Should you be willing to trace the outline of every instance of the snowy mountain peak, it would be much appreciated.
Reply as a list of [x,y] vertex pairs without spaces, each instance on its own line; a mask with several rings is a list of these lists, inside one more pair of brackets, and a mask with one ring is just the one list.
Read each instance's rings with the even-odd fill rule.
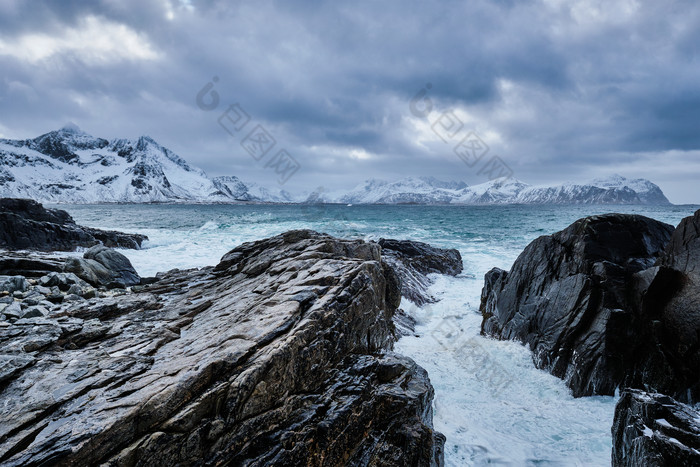
[[79,126],[72,122],[68,122],[67,124],[62,127],[59,131],[64,133],[81,134],[85,134],[80,128]]
[[231,202],[239,199],[236,192],[221,189],[200,169],[191,166],[184,160],[148,136],[141,137],[136,140],[122,139],[108,140],[91,136],[72,123],[58,130],[47,133],[31,140],[0,140],[0,196],[32,198],[44,202],[79,203],[114,202]]

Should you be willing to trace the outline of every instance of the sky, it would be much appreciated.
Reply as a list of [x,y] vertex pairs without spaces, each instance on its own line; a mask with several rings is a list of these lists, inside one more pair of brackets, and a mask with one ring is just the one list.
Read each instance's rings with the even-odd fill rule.
[[506,0],[442,1],[238,1],[156,0],[40,1],[0,0],[0,138],[29,139],[74,122],[87,133],[107,139],[148,135],[212,176],[235,175],[245,181],[296,192],[323,186],[329,190],[350,189],[366,178],[396,179],[407,176],[431,176],[474,184],[488,181],[494,167],[527,183],[542,184],[587,180],[616,173],[632,178],[647,178],[658,184],[673,203],[700,203],[700,1]]

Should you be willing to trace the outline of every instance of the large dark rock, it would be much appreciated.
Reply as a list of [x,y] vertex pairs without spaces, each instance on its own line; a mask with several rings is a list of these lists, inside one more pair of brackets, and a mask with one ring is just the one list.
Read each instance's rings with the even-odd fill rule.
[[427,374],[411,360],[390,352],[396,336],[392,319],[398,300],[398,282],[390,269],[381,261],[379,245],[357,241],[346,241],[308,231],[294,231],[262,241],[244,244],[224,256],[218,267],[160,274],[157,282],[121,296],[72,302],[47,316],[16,320],[0,325],[0,464],[5,465],[330,465],[440,465],[444,438],[432,429],[432,389]]
[[575,396],[598,394],[611,395],[621,386],[660,387],[675,391],[687,390],[687,381],[672,375],[651,361],[650,355],[656,355],[658,342],[650,336],[659,323],[652,318],[653,314],[641,312],[636,300],[649,282],[650,269],[662,254],[674,230],[672,226],[637,215],[608,214],[580,219],[563,231],[534,240],[516,260],[510,272],[495,269],[487,273],[482,295],[481,310],[483,316],[482,333],[496,338],[517,340],[530,345],[536,365],[565,380]]
[[693,216],[683,219],[673,234],[670,242],[654,268],[642,272],[636,276],[638,293],[634,297],[634,304],[639,311],[639,318],[632,341],[637,358],[637,364],[628,382],[629,386],[648,389],[670,395],[683,402],[700,403],[700,210]]
[[613,440],[612,465],[618,467],[690,467],[700,465],[700,412],[692,407],[678,402],[665,395],[634,390],[624,391],[617,403],[612,431]]
[[68,251],[74,251],[78,246],[89,247],[101,243],[109,247],[116,247],[138,249],[147,237],[139,234],[129,234],[113,231],[106,231],[77,225],[66,211],[55,209],[46,209],[40,203],[27,199],[1,198],[0,203],[0,248],[11,250]]
[[463,271],[462,257],[457,249],[441,249],[422,242],[406,240],[380,239],[378,243],[382,248],[382,254],[384,261],[392,267],[401,282],[401,294],[419,306],[429,303],[433,303],[437,300],[429,294],[428,289],[432,282],[426,275],[434,273],[446,274],[455,276]]

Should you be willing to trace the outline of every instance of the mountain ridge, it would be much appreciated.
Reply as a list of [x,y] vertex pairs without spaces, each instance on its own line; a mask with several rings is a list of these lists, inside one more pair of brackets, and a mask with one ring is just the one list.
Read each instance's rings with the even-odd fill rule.
[[351,190],[331,193],[320,187],[309,194],[295,195],[279,188],[273,189],[254,183],[246,183],[234,175],[211,177],[147,135],[132,139],[117,138],[110,140],[89,135],[72,122],[59,129],[28,140],[0,139],[0,197],[28,198],[47,203],[93,204],[98,203],[262,203],[430,204],[671,204],[658,186],[645,179],[629,179],[617,174],[583,183],[569,183],[557,185],[534,186],[513,178],[498,179],[469,187],[464,181],[443,181],[431,176],[409,177],[392,181],[375,178],[366,179]]

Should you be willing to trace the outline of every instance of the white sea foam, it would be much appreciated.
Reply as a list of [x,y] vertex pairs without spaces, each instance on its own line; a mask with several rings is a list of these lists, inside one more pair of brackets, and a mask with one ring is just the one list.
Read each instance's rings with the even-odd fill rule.
[[615,402],[614,397],[592,397],[575,399],[561,380],[533,366],[530,350],[518,343],[492,340],[479,335],[481,320],[478,309],[482,279],[436,277],[436,282],[430,291],[442,300],[434,305],[417,308],[405,302],[401,305],[418,320],[417,337],[404,337],[396,344],[396,350],[411,357],[427,370],[435,388],[434,415],[435,428],[447,436],[445,451],[446,464],[452,466],[496,464],[527,465],[604,465],[610,462],[611,438],[610,434]]

